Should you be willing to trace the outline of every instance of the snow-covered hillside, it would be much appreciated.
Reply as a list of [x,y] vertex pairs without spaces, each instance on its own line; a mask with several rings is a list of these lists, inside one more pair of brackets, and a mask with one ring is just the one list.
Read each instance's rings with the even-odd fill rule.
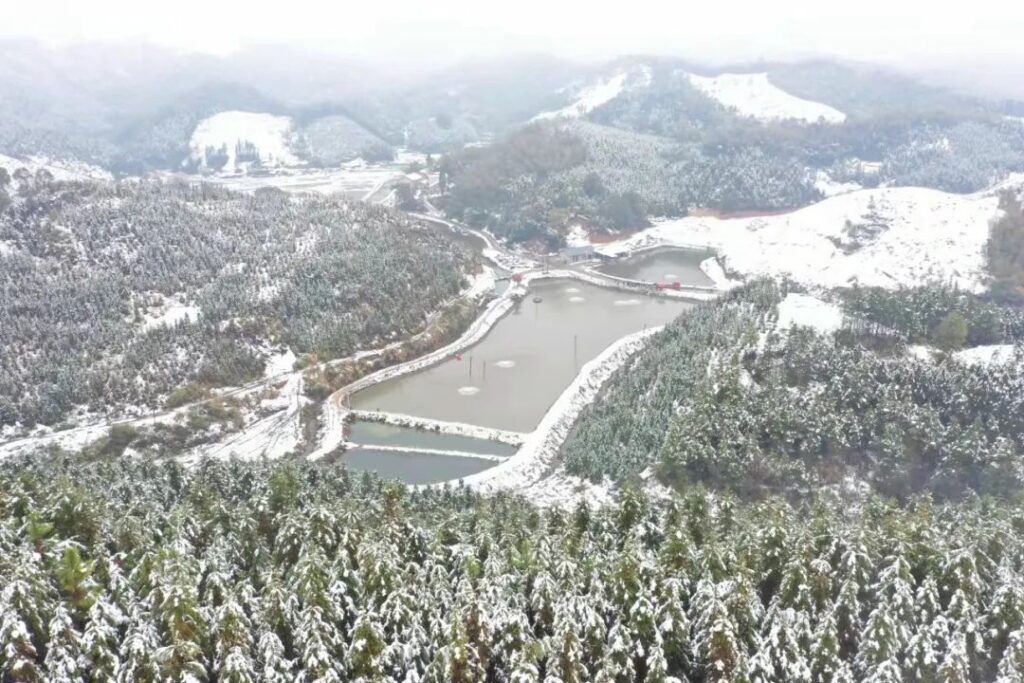
[[111,180],[112,176],[108,171],[93,165],[81,161],[62,159],[52,159],[35,156],[23,159],[0,154],[0,168],[6,169],[12,176],[16,170],[24,168],[33,174],[41,170],[48,171],[55,180],[64,181],[103,180]]
[[577,118],[585,116],[595,109],[611,101],[617,97],[624,91],[631,76],[646,82],[650,81],[650,71],[646,67],[637,73],[620,72],[588,86],[577,92],[575,99],[572,103],[558,110],[541,113],[534,117],[534,121],[539,120],[563,118]]
[[[238,111],[224,111],[202,120],[197,126],[191,137],[190,144],[191,159],[199,163],[200,168],[219,170],[225,173],[234,173],[245,170],[252,162],[238,158],[239,145],[251,144],[258,155],[260,166],[298,166],[302,162],[291,149],[294,127],[290,117],[261,113]],[[223,150],[226,157],[222,166],[209,157],[208,152],[211,148],[215,150]]]
[[847,118],[844,113],[824,104],[799,98],[784,91],[770,82],[767,73],[726,73],[711,78],[689,74],[689,79],[694,86],[726,107],[734,109],[741,115],[764,121],[794,120],[812,123],[822,120],[829,123],[842,123]]
[[853,182],[839,182],[834,180],[827,171],[818,169],[815,173],[814,187],[825,197],[830,197],[862,189],[862,186]]
[[623,241],[600,248],[610,255],[658,243],[713,248],[719,252],[727,270],[747,276],[761,274],[789,277],[804,284],[831,287],[859,284],[892,287],[942,281],[972,291],[984,290],[985,280],[983,249],[989,235],[989,222],[997,211],[997,196],[991,191],[969,195],[958,195],[922,188],[887,188],[857,191],[833,197],[812,206],[784,215],[729,219],[691,217],[663,222]]

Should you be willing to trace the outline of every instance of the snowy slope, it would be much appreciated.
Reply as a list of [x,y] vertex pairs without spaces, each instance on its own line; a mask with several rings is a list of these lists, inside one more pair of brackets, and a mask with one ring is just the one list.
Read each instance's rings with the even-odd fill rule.
[[955,353],[956,360],[967,365],[984,365],[1005,364],[1010,362],[1016,354],[1022,351],[1022,347],[1009,344],[998,344],[996,345],[984,345],[962,350]]
[[[1024,346],[1009,344],[994,344],[977,346],[960,350],[953,353],[951,357],[961,364],[971,366],[976,365],[981,366],[1002,365],[1013,361],[1016,355],[1024,353]],[[943,359],[946,355],[938,348],[933,346],[921,344],[916,344],[907,347],[908,355],[921,361],[934,362]]]
[[767,73],[747,73],[741,74],[727,73],[714,77],[703,77],[689,73],[689,79],[694,86],[726,107],[734,109],[741,115],[764,121],[794,120],[812,123],[823,120],[829,123],[842,123],[846,117],[844,113],[824,104],[799,98],[784,91],[770,82]]
[[656,244],[712,248],[719,252],[727,270],[747,276],[762,274],[786,276],[804,284],[831,287],[859,284],[891,287],[941,281],[972,291],[984,290],[985,280],[983,249],[988,237],[989,221],[997,211],[997,199],[993,191],[961,196],[924,188],[882,188],[845,193],[789,214],[748,218],[726,219],[690,217],[661,223],[623,241],[599,248],[609,256]]
[[34,174],[40,170],[47,170],[57,181],[75,181],[96,180],[107,181],[112,180],[112,175],[106,170],[84,162],[64,159],[51,159],[35,156],[23,159],[7,156],[0,153],[0,168],[6,169],[12,176],[16,170],[23,168]]
[[290,148],[293,131],[293,123],[289,117],[242,111],[225,111],[205,119],[198,124],[190,140],[191,158],[198,161],[202,167],[207,168],[206,148],[226,148],[228,159],[222,171],[226,173],[234,173],[245,169],[236,158],[236,145],[241,142],[252,143],[258,150],[262,166],[295,166],[302,162]]
[[840,182],[833,180],[827,171],[818,169],[815,175],[814,187],[825,197],[830,197],[858,190],[863,189],[861,185],[851,182]]
[[562,118],[578,118],[584,116],[600,106],[609,102],[619,96],[624,89],[628,77],[628,73],[620,73],[587,87],[579,92],[574,102],[558,110],[538,114],[533,120],[540,120]]

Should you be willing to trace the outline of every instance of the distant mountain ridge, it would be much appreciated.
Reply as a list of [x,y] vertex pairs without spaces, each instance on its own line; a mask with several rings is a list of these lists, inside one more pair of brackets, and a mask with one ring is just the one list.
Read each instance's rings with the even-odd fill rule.
[[[678,140],[717,134],[725,140],[739,128],[751,129],[736,117],[786,123],[792,119],[813,125],[819,116],[850,129],[849,135],[869,139],[876,123],[907,116],[924,123],[945,123],[993,117],[1022,110],[1021,103],[994,103],[953,93],[883,69],[825,61],[745,64],[715,69],[672,57],[627,56],[599,65],[575,63],[544,55],[522,55],[463,64],[426,74],[402,75],[389,69],[283,48],[254,48],[226,57],[178,53],[146,45],[86,46],[52,49],[27,41],[1,41],[0,46],[0,153],[17,158],[36,156],[87,162],[121,175],[138,175],[150,170],[175,169],[199,159],[191,142],[202,121],[225,112],[290,117],[298,139],[292,151],[301,164],[333,165],[357,158],[388,158],[399,146],[431,153],[449,152],[503,135],[534,119],[583,118],[606,126]],[[761,137],[780,137],[773,130]]]

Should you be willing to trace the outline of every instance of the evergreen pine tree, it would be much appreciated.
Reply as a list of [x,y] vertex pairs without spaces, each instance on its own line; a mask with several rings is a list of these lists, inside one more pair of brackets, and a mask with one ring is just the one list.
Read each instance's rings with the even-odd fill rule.
[[383,654],[386,646],[381,628],[368,614],[363,612],[356,621],[347,655],[348,668],[349,674],[355,681],[365,683],[377,683],[384,680],[384,665]]
[[118,652],[120,637],[119,629],[125,618],[117,606],[99,598],[89,609],[88,618],[82,640],[82,649],[87,659],[90,679],[94,683],[106,683],[114,681],[120,665],[120,658]]
[[293,680],[294,664],[285,657],[285,650],[279,638],[273,631],[268,629],[261,632],[257,645],[258,656],[257,661],[258,679],[264,683],[286,683]]
[[160,642],[158,632],[148,613],[136,608],[129,619],[125,637],[119,651],[121,665],[117,672],[117,683],[155,683],[160,680],[159,667],[156,658]]
[[27,628],[15,611],[5,606],[0,613],[0,670],[9,680],[27,683],[43,682],[44,678],[37,665],[38,654]]
[[82,652],[81,637],[74,625],[71,616],[61,603],[50,623],[45,664],[47,680],[53,683],[84,683],[86,674],[86,662]]

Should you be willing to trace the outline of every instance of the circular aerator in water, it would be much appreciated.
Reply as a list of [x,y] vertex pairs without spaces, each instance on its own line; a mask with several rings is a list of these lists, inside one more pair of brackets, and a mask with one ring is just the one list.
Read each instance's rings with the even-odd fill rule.
[[478,394],[481,388],[474,386],[462,386],[457,391],[460,395],[465,396],[472,396]]

